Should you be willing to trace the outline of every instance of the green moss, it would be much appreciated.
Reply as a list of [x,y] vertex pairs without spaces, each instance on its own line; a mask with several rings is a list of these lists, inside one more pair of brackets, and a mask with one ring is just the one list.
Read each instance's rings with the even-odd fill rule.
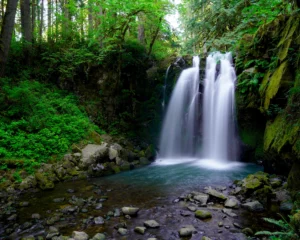
[[36,174],[35,172],[35,177],[37,181],[38,185],[42,190],[53,189],[54,187],[54,183],[50,180],[48,178],[45,174],[37,172]]
[[[299,127],[300,125],[294,123],[287,120],[284,113],[278,115],[274,121],[274,122],[269,121],[266,128],[264,138],[264,151],[266,151],[270,149],[272,149],[279,153],[282,148],[287,144],[293,145],[297,146],[298,140]],[[294,148],[292,149],[297,151],[297,147],[292,147]]]
[[195,213],[195,217],[196,217],[203,220],[206,219],[212,218],[212,214],[211,213],[207,211],[197,210]]
[[269,84],[266,91],[264,103],[264,109],[266,110],[268,109],[270,104],[270,100],[276,95],[280,86],[281,80],[284,73],[286,69],[287,65],[287,61],[285,61],[277,68],[272,76],[271,76]]
[[262,187],[267,184],[268,184],[269,181],[268,174],[263,172],[256,172],[258,173],[248,175],[244,180],[243,178],[243,183],[242,187],[245,188],[246,192],[250,192],[258,189]]
[[271,73],[272,72],[268,71],[267,72],[264,76],[262,83],[260,84],[259,91],[261,97],[264,96],[266,90],[268,86]]

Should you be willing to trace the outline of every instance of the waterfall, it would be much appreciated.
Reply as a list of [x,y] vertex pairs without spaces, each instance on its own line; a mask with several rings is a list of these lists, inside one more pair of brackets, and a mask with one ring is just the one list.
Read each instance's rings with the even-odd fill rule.
[[159,154],[160,158],[176,158],[186,156],[192,156],[194,151],[195,143],[196,120],[198,105],[197,97],[199,94],[199,64],[200,60],[198,56],[193,58],[193,67],[185,70],[181,74],[171,96],[164,120],[161,134]]
[[183,70],[172,93],[163,123],[160,140],[159,151],[159,157],[160,161],[166,161],[163,159],[179,159],[178,163],[183,159],[199,159],[207,165],[211,163],[218,168],[222,168],[222,164],[226,163],[235,159],[237,155],[237,145],[234,120],[235,86],[236,76],[232,61],[231,53],[222,54],[218,51],[209,55],[206,62],[205,77],[203,81],[203,93],[199,93],[199,86],[200,82],[199,75],[200,70],[199,67],[200,61],[199,57],[193,57],[193,67]]
[[[222,54],[217,52],[208,56],[206,66],[206,73],[204,81],[203,108],[203,154],[204,158],[217,160],[218,161],[234,160],[236,156],[235,151],[236,147],[234,123],[234,105],[235,97],[234,99],[235,90],[234,92],[236,78],[235,71],[232,66],[231,53]],[[217,70],[218,63],[219,61],[220,70],[218,75]]]
[[163,110],[165,109],[166,95],[167,82],[168,78],[169,71],[172,65],[170,65],[167,69],[165,76],[165,79],[163,87],[163,95],[162,106],[162,110]]

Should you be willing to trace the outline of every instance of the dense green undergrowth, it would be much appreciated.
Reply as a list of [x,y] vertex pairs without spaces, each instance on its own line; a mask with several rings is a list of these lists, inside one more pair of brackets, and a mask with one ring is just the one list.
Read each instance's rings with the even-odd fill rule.
[[1,78],[0,84],[0,169],[7,169],[12,162],[15,168],[19,165],[30,171],[35,166],[50,159],[58,159],[62,154],[66,153],[72,144],[78,142],[84,138],[92,131],[102,132],[99,128],[91,123],[87,115],[77,106],[77,100],[75,96],[51,86],[32,80],[14,81],[8,78]]

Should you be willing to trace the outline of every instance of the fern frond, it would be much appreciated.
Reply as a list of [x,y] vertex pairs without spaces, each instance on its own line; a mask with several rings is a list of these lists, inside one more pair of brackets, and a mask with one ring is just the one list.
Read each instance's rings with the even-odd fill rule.
[[270,218],[263,218],[264,220],[265,221],[269,223],[273,224],[286,230],[290,228],[289,224],[288,224],[282,220],[277,220]]

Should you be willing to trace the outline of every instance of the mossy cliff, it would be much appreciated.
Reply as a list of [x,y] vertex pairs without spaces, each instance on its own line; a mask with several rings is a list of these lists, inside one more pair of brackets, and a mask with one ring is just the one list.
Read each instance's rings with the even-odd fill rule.
[[262,157],[263,163],[267,171],[271,171],[279,173],[287,174],[290,170],[293,164],[300,162],[300,135],[299,131],[300,123],[300,80],[300,14],[296,12],[290,15],[280,15],[274,20],[261,26],[254,35],[245,35],[241,40],[237,50],[238,91],[237,95],[238,117],[242,140],[246,143],[254,148],[256,153],[263,153],[254,155]]

